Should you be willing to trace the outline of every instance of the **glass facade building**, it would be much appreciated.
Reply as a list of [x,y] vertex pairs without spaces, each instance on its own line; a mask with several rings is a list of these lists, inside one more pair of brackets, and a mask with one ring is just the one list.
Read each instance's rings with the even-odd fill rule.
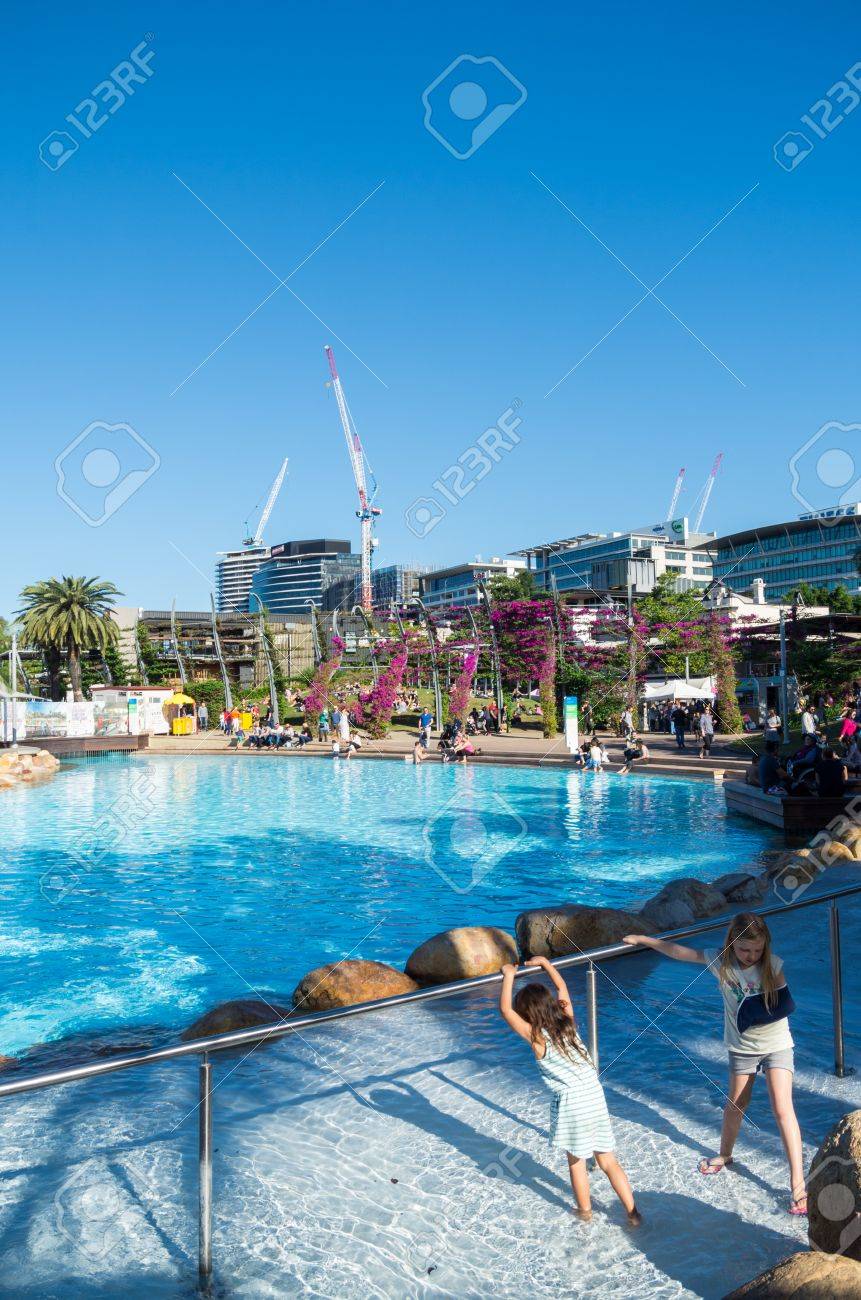
[[477,582],[481,580],[487,581],[500,576],[512,577],[525,567],[524,560],[504,560],[495,558],[490,561],[478,561],[429,572],[421,577],[421,596],[427,607],[436,609],[454,606],[478,605],[479,600]]
[[[409,599],[420,594],[420,578],[429,571],[429,566],[409,565],[388,565],[372,571],[372,601],[375,608],[386,608],[393,602],[399,606],[406,604]],[[359,603],[361,599],[360,581],[356,586],[355,603]]]
[[249,607],[249,594],[254,576],[270,554],[270,547],[259,546],[218,553],[215,578],[216,606],[219,613],[233,614],[247,612]]
[[630,572],[634,595],[645,594],[653,589],[656,578],[667,572],[673,573],[684,587],[704,589],[712,579],[712,565],[708,555],[695,548],[695,542],[705,541],[704,535],[689,535],[686,520],[681,519],[652,531],[584,534],[524,549],[517,553],[525,557],[539,589],[573,595],[584,603],[602,600],[610,591],[625,587]]
[[264,604],[273,616],[307,613],[309,599],[318,609],[329,610],[352,606],[356,581],[361,569],[361,555],[352,553],[348,540],[315,539],[284,543],[271,547],[269,559],[257,570],[252,581],[250,603],[252,611],[259,609],[258,600]]
[[858,568],[861,545],[861,503],[800,517],[793,521],[746,530],[719,538],[703,547],[712,555],[715,578],[738,591],[746,591],[757,578],[765,583],[765,598],[770,601],[781,601],[802,583],[830,589],[842,585],[855,594],[861,585]]

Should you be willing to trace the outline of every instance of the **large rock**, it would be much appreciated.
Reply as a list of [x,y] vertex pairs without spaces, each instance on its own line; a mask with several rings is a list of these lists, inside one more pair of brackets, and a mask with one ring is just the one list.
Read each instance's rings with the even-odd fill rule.
[[842,1256],[830,1256],[815,1252],[803,1252],[791,1256],[765,1271],[751,1281],[727,1295],[723,1300],[861,1300],[861,1265]]
[[755,902],[760,900],[766,891],[766,882],[758,876],[744,872],[728,873],[712,883],[712,888],[723,895],[728,902],[737,903]]
[[356,959],[333,963],[316,968],[305,975],[293,993],[293,1008],[303,1013],[335,1008],[415,991],[419,986],[412,978],[402,972],[382,963]]
[[290,1010],[276,1004],[257,999],[235,999],[218,1005],[203,1015],[181,1034],[182,1040],[189,1041],[218,1035],[238,1030],[273,1024],[290,1015]]
[[808,848],[799,851],[800,855],[818,863],[823,869],[846,861],[851,862],[856,859],[856,855],[852,847],[841,841],[832,837],[827,831],[822,831],[814,838]]
[[567,955],[620,942],[629,933],[655,934],[655,927],[639,915],[615,909],[573,904],[565,904],[555,907],[528,910],[518,915],[515,925],[517,941],[522,957],[541,956],[551,957]]
[[518,957],[517,945],[513,936],[497,927],[457,927],[433,936],[418,947],[410,956],[406,964],[406,974],[422,984],[440,984],[498,972],[505,963],[517,963]]
[[814,1250],[834,1254],[838,1253],[855,1261],[861,1261],[861,1109],[846,1114],[825,1138],[812,1162],[808,1179],[808,1230],[810,1245]]
[[715,916],[726,910],[727,901],[723,893],[702,881],[694,879],[673,880],[643,906],[642,913],[654,926],[657,931],[679,929],[692,924],[695,920]]

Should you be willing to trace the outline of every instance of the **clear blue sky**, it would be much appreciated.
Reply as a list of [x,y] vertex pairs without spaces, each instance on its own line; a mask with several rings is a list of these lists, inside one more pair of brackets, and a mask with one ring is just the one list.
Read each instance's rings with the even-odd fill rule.
[[[7,186],[0,216],[6,256],[2,612],[10,613],[23,583],[65,571],[112,578],[134,605],[205,607],[215,550],[234,545],[285,454],[291,475],[270,523],[268,539],[356,535],[353,486],[321,349],[331,342],[380,487],[380,565],[406,559],[445,564],[591,529],[622,528],[662,517],[680,464],[698,491],[718,450],[726,456],[706,523],[720,531],[795,516],[787,460],[825,421],[859,422],[859,106],[791,172],[774,163],[772,145],[861,58],[858,6],[726,5],[711,13],[686,4],[593,6],[211,5],[52,5],[14,12],[3,35]],[[57,496],[54,460],[92,420],[129,423],[157,451],[161,466],[102,527],[89,527]],[[495,56],[526,88],[527,100],[468,160],[456,160],[425,128],[422,92],[461,53]],[[521,400],[522,442],[423,540],[408,532],[402,513],[515,398]],[[152,75],[87,141],[63,120],[150,33]],[[755,187],[655,292],[746,386],[651,297],[617,324],[646,291],[533,177],[533,172],[650,287]],[[55,129],[68,129],[81,146],[57,172],[39,162],[38,144]],[[277,276],[285,277],[383,181],[382,187],[288,281],[272,295]],[[259,261],[175,179],[174,172],[256,253]],[[613,331],[549,398],[545,393],[609,331]]]

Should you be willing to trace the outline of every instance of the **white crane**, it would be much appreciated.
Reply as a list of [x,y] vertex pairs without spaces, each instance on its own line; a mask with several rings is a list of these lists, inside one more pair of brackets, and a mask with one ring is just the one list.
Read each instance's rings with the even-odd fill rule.
[[723,457],[723,453],[719,452],[716,457],[712,469],[704,487],[698,514],[693,529],[694,534],[700,532],[704,516],[714,485],[715,479],[719,470]]
[[355,512],[360,521],[361,541],[361,606],[366,611],[372,611],[371,557],[376,541],[373,532],[374,520],[383,512],[372,504],[377,490],[373,472],[369,470],[373,486],[372,495],[368,496],[366,476],[366,460],[359,434],[349,410],[337,370],[332,348],[328,345],[324,348],[328,361],[331,378],[331,385],[334,391],[340,418],[348,449],[359,501],[359,509]]
[[282,463],[273,483],[255,531],[251,534],[246,520],[246,535],[242,544],[248,547],[259,547],[262,543],[263,533],[283,483],[288,468],[288,458],[285,458]]
[[678,502],[686,472],[686,468],[682,467],[679,472],[665,518],[668,523],[673,519],[675,510]]

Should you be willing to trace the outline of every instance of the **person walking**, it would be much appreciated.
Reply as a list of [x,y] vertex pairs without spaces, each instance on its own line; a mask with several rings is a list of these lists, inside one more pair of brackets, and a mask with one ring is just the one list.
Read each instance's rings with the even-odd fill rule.
[[429,709],[425,706],[419,718],[419,737],[418,742],[424,750],[428,749],[430,734],[433,722],[433,716]]
[[676,739],[677,747],[680,751],[686,749],[685,736],[688,726],[688,713],[680,701],[676,701],[670,716],[670,719]]
[[817,725],[815,716],[808,703],[806,703],[801,718],[801,731],[802,739],[807,735],[817,735]]
[[[781,737],[782,721],[775,708],[771,706],[768,711],[764,726],[764,738],[766,745],[771,741],[780,741]],[[815,734],[815,728],[812,734]]]
[[697,724],[699,737],[699,758],[705,758],[710,755],[714,737],[714,722],[710,703],[706,704],[705,708],[699,716]]

